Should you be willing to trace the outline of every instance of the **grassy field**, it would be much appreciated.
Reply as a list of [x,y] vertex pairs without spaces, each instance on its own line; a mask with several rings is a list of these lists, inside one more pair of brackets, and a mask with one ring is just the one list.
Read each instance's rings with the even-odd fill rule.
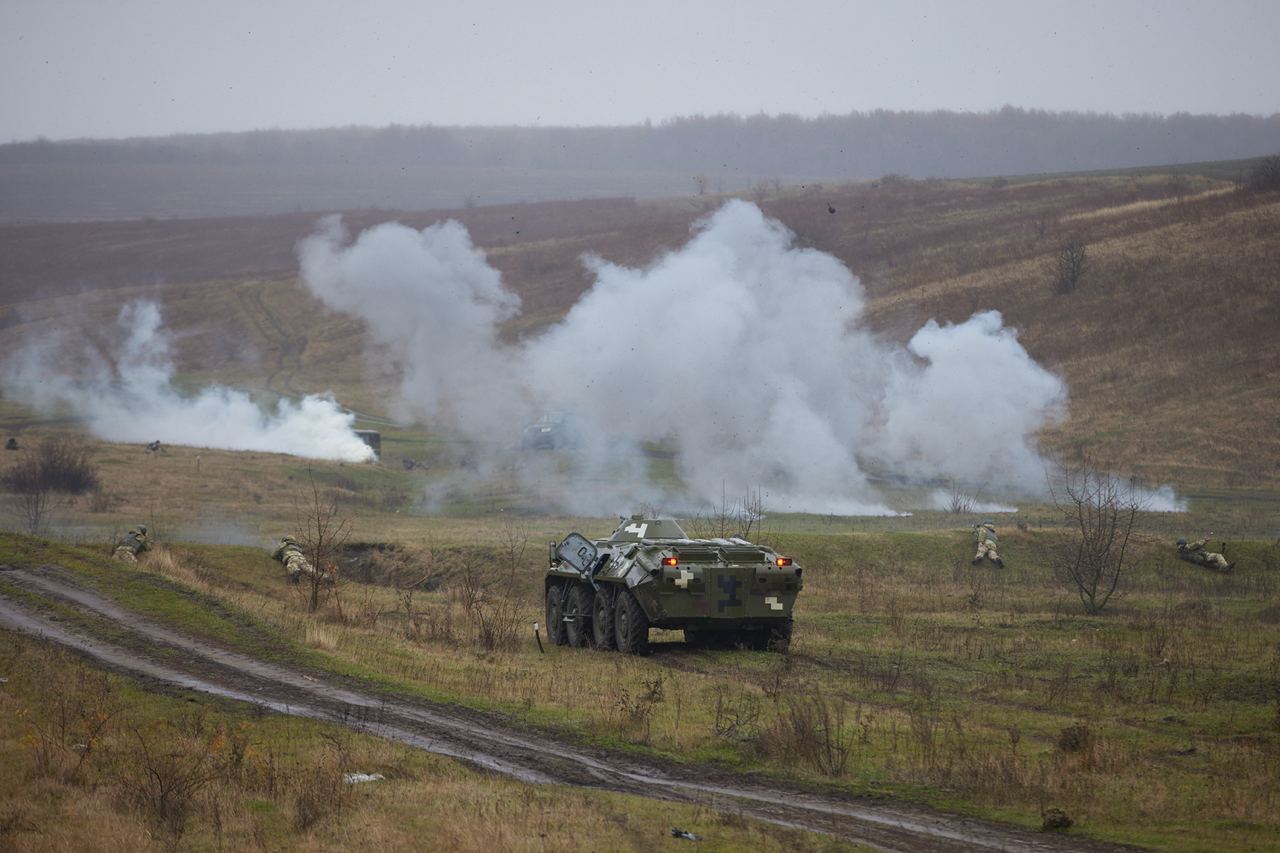
[[[1007,569],[969,565],[970,543],[964,531],[857,532],[846,520],[778,519],[765,537],[807,566],[791,655],[688,649],[678,633],[656,632],[652,658],[558,648],[539,654],[529,626],[540,618],[542,526],[569,525],[597,535],[609,526],[607,520],[509,519],[497,514],[489,518],[419,520],[420,542],[372,552],[354,549],[345,565],[351,579],[318,614],[308,615],[304,593],[283,583],[281,568],[257,548],[171,543],[147,555],[138,573],[104,566],[105,545],[86,550],[23,538],[5,538],[0,562],[68,565],[87,583],[151,616],[226,645],[372,681],[398,691],[490,710],[570,738],[811,784],[833,785],[856,795],[892,796],[1037,827],[1044,807],[1063,808],[1089,836],[1174,850],[1259,848],[1275,838],[1280,761],[1280,545],[1270,541],[1231,541],[1236,573],[1222,576],[1174,559],[1166,540],[1140,535],[1120,598],[1090,617],[1047,567],[1064,540],[1060,529],[1010,530],[1001,538]],[[479,587],[491,593],[474,600],[463,591]],[[174,594],[189,587],[204,597]]]
[[[30,640],[6,634],[0,637],[0,711],[7,723],[0,730],[0,846],[13,851],[97,850],[316,849],[338,848],[495,850],[600,849],[634,850],[681,849],[669,833],[671,826],[696,827],[725,850],[851,850],[855,847],[701,808],[605,793],[530,786],[471,770],[452,760],[298,718],[258,714],[232,703],[212,703],[205,697],[157,695],[130,681],[99,672]],[[379,780],[351,784],[344,777],[356,773],[382,776]]]
[[[129,298],[159,298],[174,330],[182,385],[220,381],[270,397],[329,390],[383,432],[383,463],[362,466],[178,446],[150,455],[140,447],[89,441],[102,490],[49,508],[49,539],[0,536],[0,563],[65,564],[87,585],[212,642],[372,681],[390,689],[492,710],[565,737],[861,794],[892,796],[1036,827],[1045,808],[1063,808],[1086,836],[1176,850],[1272,848],[1280,831],[1280,466],[1280,345],[1275,334],[1280,283],[1280,197],[1238,190],[1209,169],[1007,182],[881,181],[844,186],[784,188],[759,200],[807,245],[839,256],[862,280],[868,294],[867,326],[900,341],[930,318],[959,322],[978,309],[999,308],[1032,355],[1068,381],[1071,416],[1040,438],[1065,461],[1085,459],[1179,489],[1189,511],[1142,515],[1120,596],[1091,616],[1051,569],[1067,542],[1060,511],[1035,503],[998,517],[1006,570],[968,564],[971,516],[925,511],[906,517],[769,516],[761,535],[807,567],[791,655],[695,650],[659,631],[651,658],[534,646],[546,541],[570,531],[607,534],[612,518],[565,518],[503,476],[463,489],[453,475],[477,447],[419,424],[387,424],[395,369],[366,361],[364,328],[305,296],[291,267],[293,242],[311,227],[311,217],[0,228],[0,329],[16,337],[49,335],[74,320],[100,330]],[[727,815],[559,789],[531,789],[316,724],[250,716],[241,708],[155,695],[5,633],[0,645],[0,735],[0,804],[0,848],[59,849],[110,837],[112,846],[272,847],[413,846],[425,836],[457,849],[660,848],[670,824],[713,827],[718,849],[823,849],[826,839],[762,828]],[[618,201],[457,211],[527,309],[503,332],[511,340],[557,321],[588,284],[577,258],[585,251],[636,266],[684,240],[689,224],[719,201],[708,197],[653,204]],[[267,549],[304,519],[313,484],[352,523],[352,548],[339,559],[340,596],[313,615]],[[179,825],[129,793],[144,772],[133,745],[149,738],[209,771]],[[26,444],[79,429],[64,413],[38,414],[0,398],[0,434]],[[1236,572],[1217,575],[1174,559],[1171,540],[1210,530],[1226,541]],[[1072,295],[1054,293],[1047,264],[1066,239],[1088,244],[1091,268]],[[134,573],[103,562],[116,537],[145,521],[162,543]],[[84,729],[109,705],[112,723],[87,767],[70,772]],[[75,685],[76,724],[51,742],[46,734],[67,709],[52,684]],[[383,772],[388,782],[348,789],[332,783],[338,770]],[[11,495],[0,495],[0,530],[25,527]],[[889,487],[886,499],[906,507],[916,495]],[[368,210],[352,217],[356,229],[379,219]],[[0,474],[20,455],[0,453]],[[421,226],[436,214],[400,217]]]

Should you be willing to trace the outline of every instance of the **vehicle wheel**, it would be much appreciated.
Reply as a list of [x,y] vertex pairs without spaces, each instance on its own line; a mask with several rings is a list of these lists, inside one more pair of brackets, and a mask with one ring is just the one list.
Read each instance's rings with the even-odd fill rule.
[[582,584],[575,584],[570,591],[565,609],[565,627],[568,646],[581,647],[588,645],[591,634],[591,630],[589,625],[593,594],[590,588]]
[[566,641],[566,635],[562,602],[563,590],[560,584],[552,584],[547,589],[545,613],[546,617],[546,630],[548,639],[552,645],[564,645]]
[[768,629],[766,646],[767,650],[782,654],[788,654],[792,633],[793,622],[789,618],[786,623]]
[[605,650],[614,649],[616,645],[614,633],[613,602],[605,586],[594,597],[591,615],[592,636],[594,647]]
[[649,620],[632,593],[626,590],[620,590],[616,596],[614,611],[614,624],[616,645],[620,652],[641,655],[648,655],[650,650],[648,638]]

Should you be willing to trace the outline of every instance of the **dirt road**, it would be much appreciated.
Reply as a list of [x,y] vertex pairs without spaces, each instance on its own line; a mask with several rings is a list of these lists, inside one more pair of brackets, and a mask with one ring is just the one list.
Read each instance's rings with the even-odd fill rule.
[[[661,765],[610,751],[594,749],[519,729],[501,716],[390,695],[329,674],[305,672],[216,647],[150,621],[73,582],[69,574],[54,567],[0,567],[0,626],[70,648],[113,670],[170,688],[176,687],[252,703],[274,711],[336,722],[349,728],[455,758],[533,784],[562,784],[610,790],[672,801],[689,802],[782,825],[826,833],[886,850],[939,851],[964,850],[1039,851],[1123,849],[1070,837],[1042,834],[899,804],[860,800],[844,795],[787,790],[712,769]],[[63,625],[13,596],[14,590],[70,605],[108,623],[118,639],[110,642]]]

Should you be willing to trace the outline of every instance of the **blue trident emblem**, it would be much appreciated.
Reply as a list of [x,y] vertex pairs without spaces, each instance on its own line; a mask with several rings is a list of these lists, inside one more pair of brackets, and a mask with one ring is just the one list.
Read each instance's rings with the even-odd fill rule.
[[727,607],[736,607],[740,606],[744,603],[737,598],[737,593],[740,582],[736,576],[728,575],[723,575],[718,578],[718,585],[725,594],[727,596],[717,602],[717,606],[718,612],[723,613]]

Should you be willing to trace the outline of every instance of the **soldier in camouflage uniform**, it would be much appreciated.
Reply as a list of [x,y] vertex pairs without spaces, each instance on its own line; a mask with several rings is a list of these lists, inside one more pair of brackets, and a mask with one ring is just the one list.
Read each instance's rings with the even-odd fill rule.
[[150,548],[150,542],[145,525],[139,524],[124,535],[117,545],[111,559],[133,564],[137,563],[137,555]]
[[998,538],[995,531],[995,527],[992,521],[988,520],[973,526],[974,536],[978,551],[972,561],[974,565],[981,563],[984,558],[989,559],[998,567],[1004,567],[1003,559],[997,554],[997,546]]
[[[272,554],[273,558],[284,564],[287,572],[288,580],[292,583],[299,583],[304,576],[309,579],[314,578],[319,574],[305,557],[302,548],[294,537],[287,535],[282,538]],[[326,583],[332,579],[325,578]]]
[[1235,563],[1229,563],[1222,553],[1210,552],[1205,549],[1210,539],[1206,538],[1189,543],[1185,539],[1179,538],[1176,543],[1179,558],[1221,572],[1232,572]]

